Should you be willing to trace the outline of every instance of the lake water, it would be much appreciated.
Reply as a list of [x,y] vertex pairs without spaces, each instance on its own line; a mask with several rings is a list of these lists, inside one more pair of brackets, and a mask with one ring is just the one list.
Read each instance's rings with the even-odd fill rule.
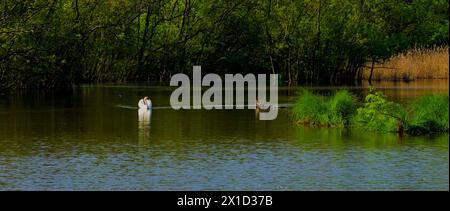
[[[449,190],[449,133],[431,137],[398,137],[394,134],[382,134],[355,130],[301,127],[294,125],[289,117],[289,109],[280,109],[278,117],[275,121],[259,121],[255,110],[174,110],[167,108],[172,88],[168,87],[128,84],[120,85],[80,86],[71,92],[57,93],[46,93],[35,91],[19,92],[0,96],[0,190]],[[421,81],[404,84],[384,83],[375,85],[393,100],[406,103],[426,93],[448,93],[448,81]],[[138,110],[133,108],[142,95],[149,95],[156,107],[143,121],[139,121]],[[362,97],[369,89],[364,85],[360,87],[307,87],[320,93],[326,94],[337,89],[345,88]],[[279,103],[293,103],[300,87],[280,87]]]

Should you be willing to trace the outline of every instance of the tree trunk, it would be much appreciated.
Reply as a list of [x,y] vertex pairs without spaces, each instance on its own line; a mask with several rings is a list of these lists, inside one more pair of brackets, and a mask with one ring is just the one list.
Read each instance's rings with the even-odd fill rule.
[[370,73],[368,80],[369,81],[369,85],[372,85],[372,80],[374,68],[375,62],[375,58],[372,58],[371,68]]
[[291,77],[291,50],[289,46],[288,53],[288,83],[290,87],[290,85],[292,80]]
[[78,0],[75,0],[74,4],[75,8],[76,17],[75,20],[78,21],[80,16],[79,8],[78,4]]
[[269,56],[271,64],[272,73],[275,74],[275,70],[272,57],[270,54]]
[[138,72],[138,77],[140,77],[142,73],[143,63],[144,52],[147,44],[147,38],[149,31],[150,20],[151,12],[151,6],[149,5],[148,4],[147,8],[145,24],[144,32],[142,40],[142,44],[139,50],[138,55],[138,67],[137,74]]
[[322,2],[323,1],[319,0],[318,12],[317,23],[317,31],[318,29],[316,36],[316,45],[314,64],[314,69],[316,81],[318,81],[320,78],[321,54],[320,50],[321,40],[320,41],[321,33],[321,16]]

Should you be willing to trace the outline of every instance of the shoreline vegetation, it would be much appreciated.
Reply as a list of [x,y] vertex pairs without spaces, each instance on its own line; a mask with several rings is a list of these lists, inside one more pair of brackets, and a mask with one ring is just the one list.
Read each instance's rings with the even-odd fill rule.
[[398,54],[384,61],[375,64],[373,70],[370,65],[364,67],[363,80],[382,81],[402,81],[407,82],[415,80],[434,79],[449,79],[449,46],[442,46],[438,47],[419,49],[411,49],[403,53]]
[[371,89],[368,95],[365,97],[363,102],[358,102],[355,97],[345,90],[338,91],[332,96],[327,97],[316,95],[306,90],[301,93],[292,110],[292,117],[295,123],[308,126],[321,127],[349,127],[360,128],[369,131],[375,131],[401,134],[406,133],[410,135],[423,135],[436,133],[449,132],[449,94],[429,95],[424,96],[417,99],[409,105],[403,106],[397,103],[387,100],[386,96],[381,92]]
[[[190,73],[194,65],[201,65],[205,73],[227,74],[264,74],[275,73],[280,75],[280,82],[291,84],[304,84],[345,85],[359,83],[363,80],[365,65],[378,63],[413,48],[425,49],[435,46],[448,46],[449,21],[447,0],[375,0],[371,1],[351,0],[298,0],[294,1],[272,0],[268,1],[252,0],[226,0],[204,1],[155,0],[99,1],[77,0],[31,0],[27,1],[3,0],[0,4],[0,90],[9,90],[23,88],[49,90],[86,83],[137,82],[159,81],[166,82],[176,73]],[[424,69],[419,72],[434,75],[433,70]],[[377,75],[382,73],[382,69],[375,69]],[[403,78],[403,72],[394,76]],[[417,77],[411,73],[411,78]]]

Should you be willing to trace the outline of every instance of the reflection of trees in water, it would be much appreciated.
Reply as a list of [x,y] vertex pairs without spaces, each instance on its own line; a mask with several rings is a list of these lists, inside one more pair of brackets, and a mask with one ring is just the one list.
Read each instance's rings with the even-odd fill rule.
[[[295,145],[301,146],[304,151],[320,149],[342,149],[353,150],[357,147],[367,150],[372,150],[390,148],[394,148],[413,145],[416,146],[420,145],[435,146],[446,146],[448,143],[448,134],[437,134],[434,136],[400,136],[395,133],[383,133],[363,130],[356,128],[326,128],[303,126],[299,126],[295,128]],[[302,147],[304,146],[315,146],[313,147]]]
[[148,142],[150,136],[151,122],[151,110],[143,109],[139,109],[138,112],[138,139],[139,145],[146,145]]

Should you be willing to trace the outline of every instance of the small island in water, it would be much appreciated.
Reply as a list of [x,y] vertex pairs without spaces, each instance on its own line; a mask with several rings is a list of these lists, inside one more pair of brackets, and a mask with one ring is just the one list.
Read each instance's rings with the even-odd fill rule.
[[[99,1],[77,0],[1,0],[0,5],[0,190],[231,190],[235,191],[300,190],[449,190],[449,26],[448,1],[442,0],[338,0],[267,0],[196,0],[117,0]],[[258,103],[258,110],[244,109],[173,109],[169,99],[175,88],[169,85],[173,76],[178,74],[193,75],[193,66],[202,66],[202,77],[211,73],[223,80],[226,74],[278,75],[278,98],[277,117],[269,121],[261,121],[259,117],[272,108],[270,104]],[[138,110],[136,103],[146,95],[151,101],[151,110],[148,102]],[[253,104],[244,99],[230,106]],[[179,88],[190,96],[192,89]],[[205,88],[213,86],[205,81]]]

